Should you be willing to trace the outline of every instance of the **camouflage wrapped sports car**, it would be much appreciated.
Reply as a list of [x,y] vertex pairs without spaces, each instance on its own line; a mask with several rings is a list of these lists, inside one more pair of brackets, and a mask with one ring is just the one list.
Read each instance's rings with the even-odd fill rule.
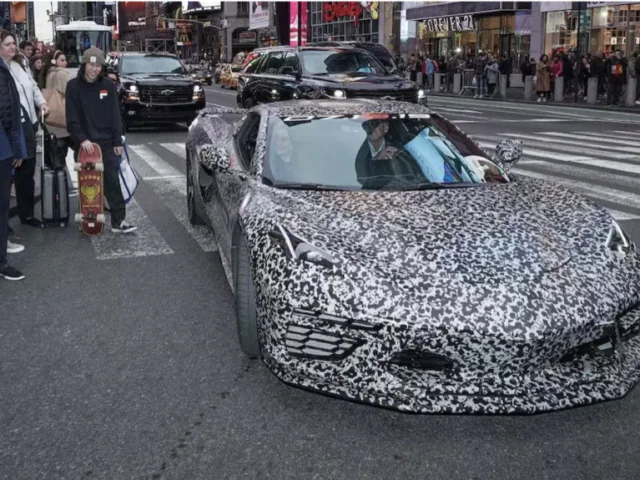
[[191,126],[187,144],[188,207],[191,221],[211,226],[234,290],[240,346],[247,355],[260,356],[271,371],[284,382],[339,397],[412,412],[530,413],[571,407],[624,396],[640,378],[640,261],[634,243],[602,207],[562,186],[515,174],[510,169],[522,154],[521,142],[506,139],[498,145],[494,159],[445,118],[417,104],[366,100],[278,102],[244,111],[228,109],[207,110]]

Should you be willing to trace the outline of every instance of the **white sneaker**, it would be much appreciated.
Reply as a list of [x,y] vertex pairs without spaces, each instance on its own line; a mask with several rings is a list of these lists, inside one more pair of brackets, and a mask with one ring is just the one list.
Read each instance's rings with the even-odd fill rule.
[[138,229],[137,228],[136,226],[131,225],[125,221],[122,221],[120,225],[116,227],[117,226],[112,226],[112,232],[117,233],[130,233]]
[[8,240],[7,245],[7,253],[14,254],[19,253],[25,250],[25,247],[22,245],[14,243]]

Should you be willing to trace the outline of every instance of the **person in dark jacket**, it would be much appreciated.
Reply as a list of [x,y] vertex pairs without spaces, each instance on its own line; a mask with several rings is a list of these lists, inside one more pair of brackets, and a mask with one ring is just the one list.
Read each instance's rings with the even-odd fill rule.
[[615,54],[610,59],[608,70],[609,87],[608,90],[608,105],[618,105],[619,100],[622,92],[622,89],[626,82],[628,74],[627,69],[627,60],[623,57],[620,49],[616,49]]
[[105,56],[101,50],[91,47],[83,53],[81,66],[76,77],[68,82],[66,90],[66,112],[67,128],[77,156],[81,149],[90,154],[94,152],[93,142],[99,145],[102,152],[104,167],[104,180],[105,196],[109,204],[111,216],[111,225],[113,233],[130,233],[138,228],[125,221],[126,205],[122,194],[119,177],[119,164],[123,153],[122,138],[122,123],[116,89],[112,81],[104,75]]
[[10,280],[21,280],[25,278],[22,273],[8,264],[7,259],[7,253],[17,253],[24,250],[23,246],[8,242],[9,224],[10,187],[12,178],[13,168],[20,165],[22,161],[26,156],[26,148],[22,127],[20,98],[8,66],[3,59],[10,43],[15,44],[15,38],[8,32],[0,30],[0,276]]

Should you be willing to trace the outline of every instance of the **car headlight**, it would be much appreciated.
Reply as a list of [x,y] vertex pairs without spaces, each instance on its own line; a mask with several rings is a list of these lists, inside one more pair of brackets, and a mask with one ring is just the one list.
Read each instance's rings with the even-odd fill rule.
[[194,94],[197,94],[202,93],[203,90],[201,86],[199,85],[195,85],[193,89]]
[[418,99],[421,100],[425,98],[426,96],[425,91],[423,89],[419,89],[418,92]]
[[345,99],[348,97],[347,96],[345,91],[340,89],[322,89],[322,93],[323,95],[332,99]]
[[330,269],[336,269],[338,265],[338,261],[328,252],[316,246],[297,235],[292,233],[280,225],[277,225],[269,234],[272,240],[281,247],[288,258],[315,264]]
[[138,87],[134,84],[129,84],[131,85],[125,85],[125,92],[128,97],[133,100],[135,100],[139,99],[139,91]]

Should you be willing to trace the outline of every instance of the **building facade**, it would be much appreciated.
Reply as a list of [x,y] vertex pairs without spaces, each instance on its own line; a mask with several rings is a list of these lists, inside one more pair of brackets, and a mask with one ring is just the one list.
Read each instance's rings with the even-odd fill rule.
[[360,2],[309,2],[309,19],[311,30],[310,42],[329,41],[343,41],[354,40],[368,42],[381,43],[380,28],[380,14],[381,2],[366,2],[366,6]]
[[555,50],[567,51],[574,49],[583,54],[596,54],[600,52],[611,53],[618,49],[622,51],[623,55],[630,55],[640,48],[640,3],[612,1],[600,2],[544,2],[540,3],[541,17],[541,33],[540,37],[541,51],[548,54]]
[[499,57],[507,56],[516,67],[529,55],[531,47],[532,2],[429,2],[429,4],[407,9],[406,19],[416,21],[416,49],[420,52],[436,58],[446,57],[450,53],[474,56],[481,52],[487,52]]

